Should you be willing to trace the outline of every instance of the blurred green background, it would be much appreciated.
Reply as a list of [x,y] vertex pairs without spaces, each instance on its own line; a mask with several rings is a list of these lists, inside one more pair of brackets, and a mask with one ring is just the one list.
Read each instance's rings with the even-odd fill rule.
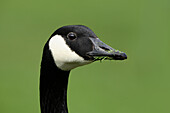
[[58,28],[64,25],[81,24],[85,25],[91,28],[102,41],[111,46],[127,53],[128,57],[127,61],[110,61],[98,62],[82,67],[75,69],[71,72],[68,89],[68,105],[70,113],[170,113],[170,62],[169,58],[170,54],[170,1],[168,0],[86,0],[82,1],[78,0],[67,1],[51,0],[47,1],[35,0],[1,0],[0,3],[0,113],[40,113],[39,102],[39,74],[42,51],[43,46],[51,34]]

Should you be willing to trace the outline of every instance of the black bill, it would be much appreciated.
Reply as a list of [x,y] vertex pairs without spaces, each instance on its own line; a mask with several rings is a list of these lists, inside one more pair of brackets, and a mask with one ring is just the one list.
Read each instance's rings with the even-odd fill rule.
[[102,42],[99,38],[89,38],[92,42],[94,45],[93,51],[88,52],[87,55],[91,57],[95,60],[106,60],[104,59],[113,60],[122,60],[127,59],[127,55],[125,53],[118,50],[116,50]]

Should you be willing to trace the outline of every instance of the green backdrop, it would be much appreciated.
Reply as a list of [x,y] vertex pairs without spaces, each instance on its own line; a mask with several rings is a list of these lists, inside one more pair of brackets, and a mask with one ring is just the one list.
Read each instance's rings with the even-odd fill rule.
[[58,28],[64,25],[81,24],[85,25],[91,28],[102,41],[115,48],[127,53],[128,57],[127,61],[112,61],[96,62],[92,64],[72,70],[69,81],[68,92],[68,105],[70,113],[170,113],[170,62],[169,58],[170,54],[170,2],[169,0],[68,0],[48,0],[44,1],[40,0],[1,0],[0,3],[0,113],[40,113],[39,102],[39,77],[40,63],[42,55],[42,49],[49,36]]

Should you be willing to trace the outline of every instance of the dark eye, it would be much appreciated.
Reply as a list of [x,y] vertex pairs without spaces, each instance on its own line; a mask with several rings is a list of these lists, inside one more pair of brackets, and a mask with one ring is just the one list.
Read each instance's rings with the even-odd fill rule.
[[72,32],[70,32],[67,36],[68,39],[73,40],[77,38],[77,37],[76,33]]

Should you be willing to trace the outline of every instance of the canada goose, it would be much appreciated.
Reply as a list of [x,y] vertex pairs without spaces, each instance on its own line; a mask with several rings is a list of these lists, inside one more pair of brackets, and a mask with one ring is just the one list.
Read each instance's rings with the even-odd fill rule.
[[51,36],[45,45],[43,50],[43,54],[42,58],[40,76],[40,101],[41,113],[68,113],[67,104],[67,87],[69,74],[71,70],[79,66],[80,66],[91,63],[97,60],[102,60],[106,59],[113,60],[111,59],[118,60],[122,60],[127,59],[127,57],[125,53],[119,51],[112,48],[101,41],[99,39],[94,33],[94,32],[87,27],[82,25],[70,25],[68,26],[64,26],[55,31]]

